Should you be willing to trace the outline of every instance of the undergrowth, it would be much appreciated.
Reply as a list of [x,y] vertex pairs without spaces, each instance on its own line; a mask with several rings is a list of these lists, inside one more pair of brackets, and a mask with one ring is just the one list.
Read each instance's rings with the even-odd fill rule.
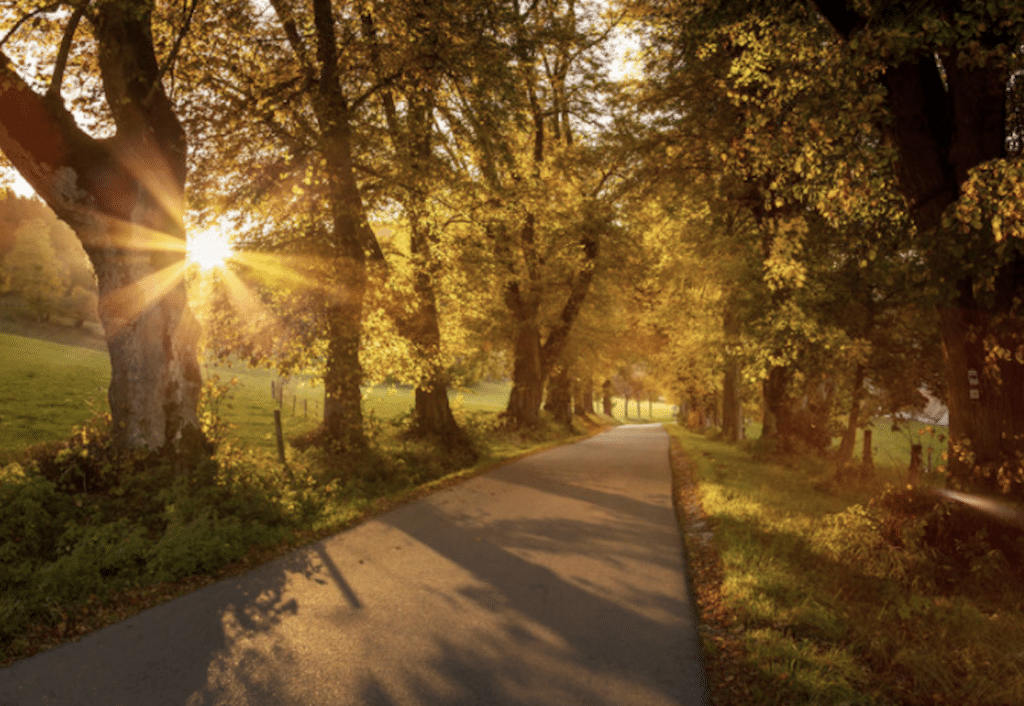
[[[722,571],[717,598],[729,613],[728,628],[704,631],[708,654],[730,654],[733,684],[742,684],[741,702],[755,704],[947,704],[989,705],[1024,703],[1024,599],[1020,594],[1024,548],[1020,531],[993,522],[928,490],[876,485],[846,489],[827,486],[821,481],[828,468],[805,458],[754,460],[748,451],[670,427],[695,468],[701,504],[713,529]],[[716,703],[734,703],[737,694]]]

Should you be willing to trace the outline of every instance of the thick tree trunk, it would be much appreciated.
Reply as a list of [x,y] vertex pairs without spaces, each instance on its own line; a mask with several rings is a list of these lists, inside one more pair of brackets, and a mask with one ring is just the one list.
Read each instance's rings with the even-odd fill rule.
[[612,384],[610,380],[605,380],[602,386],[602,410],[604,415],[612,417],[613,413],[612,394]]
[[324,400],[323,434],[318,441],[344,452],[357,451],[366,445],[361,408],[361,395],[362,369],[359,357],[361,319],[362,315],[362,296],[354,296],[344,303],[336,303],[327,305],[328,347],[324,378],[325,393]]
[[1014,355],[1024,344],[1024,322],[1008,317],[1000,317],[974,307],[941,311],[941,326],[944,352],[949,378],[947,390],[950,423],[949,432],[950,447],[948,471],[952,483],[960,488],[1024,495],[1024,484],[1020,458],[1024,437],[1024,367]]
[[835,464],[840,468],[851,461],[853,455],[857,431],[860,420],[860,410],[863,397],[863,389],[865,370],[863,365],[857,364],[854,375],[851,405],[847,427],[835,456]]
[[773,366],[763,384],[764,411],[763,428],[761,438],[767,440],[774,440],[780,443],[781,449],[788,449],[790,441],[790,402],[788,394],[788,386],[790,375],[788,368],[778,366]]
[[545,410],[551,413],[556,422],[567,425],[571,423],[572,415],[571,405],[572,401],[572,381],[568,368],[559,365],[548,378],[547,399],[545,405]]
[[173,456],[184,469],[209,450],[197,423],[196,409],[202,380],[197,359],[198,330],[188,306],[182,275],[184,271],[183,190],[186,173],[186,137],[163,90],[150,32],[151,3],[132,4],[107,3],[95,8],[94,26],[103,87],[118,133],[109,140],[94,140],[78,128],[57,94],[35,95],[0,52],[0,149],[49,206],[74,229],[96,269],[100,298],[98,312],[105,331],[111,363],[110,401],[114,447],[122,452],[159,451]]
[[541,351],[540,334],[532,316],[517,322],[515,352],[513,368],[513,382],[506,414],[510,426],[535,427],[539,422],[539,411],[541,406],[544,380],[541,362]]

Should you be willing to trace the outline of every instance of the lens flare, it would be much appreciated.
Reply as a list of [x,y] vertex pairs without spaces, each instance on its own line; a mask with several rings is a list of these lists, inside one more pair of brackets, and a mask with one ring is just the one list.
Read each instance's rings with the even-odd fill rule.
[[1006,524],[1018,527],[1024,528],[1024,514],[1019,506],[1003,501],[996,500],[977,495],[970,494],[946,489],[936,489],[935,492],[941,496],[968,506],[989,515]]
[[213,230],[201,230],[189,234],[186,246],[187,260],[198,266],[202,272],[206,272],[223,266],[226,261],[233,256],[234,250],[229,238],[226,234]]

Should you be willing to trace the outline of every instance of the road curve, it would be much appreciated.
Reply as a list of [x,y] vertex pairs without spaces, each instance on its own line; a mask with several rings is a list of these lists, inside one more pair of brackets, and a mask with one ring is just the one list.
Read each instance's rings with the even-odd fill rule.
[[687,595],[681,540],[672,506],[667,434],[657,425],[619,427],[584,441],[532,455],[387,514],[253,570],[152,609],[65,646],[0,670],[0,706],[68,705],[123,706],[202,705],[502,706],[507,705],[688,706],[708,703],[692,606]]

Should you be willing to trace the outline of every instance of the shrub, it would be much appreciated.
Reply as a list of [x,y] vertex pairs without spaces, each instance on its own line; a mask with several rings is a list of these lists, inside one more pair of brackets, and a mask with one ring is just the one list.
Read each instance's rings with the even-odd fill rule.
[[55,555],[57,537],[62,532],[61,517],[72,510],[70,499],[57,493],[55,484],[39,475],[31,465],[27,470],[15,462],[0,469],[0,507],[4,508],[0,516],[0,537],[6,541],[3,546],[10,545],[16,555],[26,557],[47,557]]
[[42,567],[38,572],[38,592],[49,600],[64,605],[74,605],[91,594],[103,595],[108,591],[139,583],[142,576],[151,543],[144,528],[126,518],[115,522],[97,526],[85,526],[71,525],[59,540],[60,556],[54,561]]
[[212,574],[226,564],[241,558],[247,550],[246,534],[240,520],[233,517],[221,518],[210,508],[186,523],[176,517],[169,523],[163,536],[155,546],[149,565],[154,581],[173,581],[189,575],[200,573]]
[[[812,546],[829,558],[853,566],[866,575],[882,578],[906,579],[921,563],[922,557],[915,542],[904,546],[898,546],[887,540],[884,532],[885,522],[878,512],[862,505],[852,505],[841,512],[825,516],[812,536]],[[924,523],[920,520],[916,526],[916,534],[919,536]]]

